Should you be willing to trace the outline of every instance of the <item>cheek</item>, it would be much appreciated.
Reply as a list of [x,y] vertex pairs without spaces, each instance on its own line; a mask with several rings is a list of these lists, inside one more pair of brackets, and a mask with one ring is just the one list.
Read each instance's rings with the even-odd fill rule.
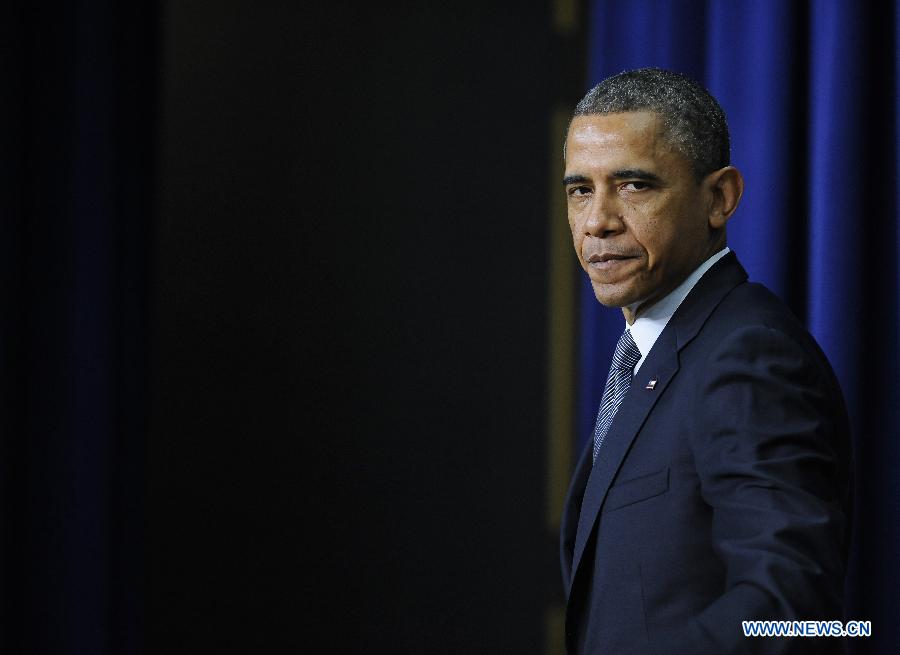
[[668,254],[672,251],[673,241],[677,240],[677,235],[671,234],[671,225],[661,218],[654,218],[643,223],[641,231],[634,236],[646,253],[647,259],[647,268],[653,270],[668,259]]
[[576,233],[573,233],[572,241],[573,245],[573,249],[576,255],[577,262],[581,268],[586,268],[587,264],[583,261],[582,252],[582,246],[583,238]]
[[577,218],[570,213],[568,216],[569,227],[572,235],[573,244],[580,257],[580,250],[584,235]]
[[655,217],[637,216],[630,222],[628,230],[631,238],[646,254],[651,255],[656,251],[656,244],[659,238],[659,230],[661,225],[661,221]]

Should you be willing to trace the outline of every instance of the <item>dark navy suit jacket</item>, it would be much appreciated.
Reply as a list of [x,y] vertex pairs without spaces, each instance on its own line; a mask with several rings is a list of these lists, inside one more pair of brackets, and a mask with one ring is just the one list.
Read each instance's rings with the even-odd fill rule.
[[589,443],[577,464],[565,506],[561,534],[561,558],[567,602],[566,640],[569,653],[624,655],[632,653],[687,654],[843,652],[841,638],[744,638],[740,621],[755,619],[843,619],[843,587],[850,519],[851,457],[849,428],[842,395],[832,370],[816,343],[784,304],[763,286],[751,283],[732,252],[707,271],[678,308],[639,369],[607,435],[594,466]]

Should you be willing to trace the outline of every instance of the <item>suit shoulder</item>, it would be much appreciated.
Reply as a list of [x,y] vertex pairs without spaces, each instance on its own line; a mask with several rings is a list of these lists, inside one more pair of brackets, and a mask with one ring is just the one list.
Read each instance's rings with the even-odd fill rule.
[[777,296],[761,283],[745,282],[734,287],[713,311],[710,317],[711,321],[724,327],[733,326],[734,328],[756,326],[768,328],[783,332],[795,338],[802,334],[809,338],[809,333],[791,309]]
[[769,331],[782,335],[780,340],[792,342],[797,352],[804,352],[807,358],[829,381],[829,386],[839,393],[840,388],[830,364],[818,343],[788,306],[764,285],[745,281],[733,288],[712,311],[703,330],[698,335],[700,349],[708,353],[713,351],[731,336],[750,331]]

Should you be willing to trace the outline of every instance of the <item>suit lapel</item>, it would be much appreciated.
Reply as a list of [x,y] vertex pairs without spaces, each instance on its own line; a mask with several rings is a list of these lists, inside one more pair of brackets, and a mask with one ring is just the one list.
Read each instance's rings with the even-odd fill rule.
[[[679,351],[694,338],[713,310],[732,288],[747,280],[747,275],[733,253],[729,253],[713,266],[698,282],[681,304],[656,342],[638,372],[611,425],[597,459],[590,470],[581,503],[576,532],[571,570],[567,583],[567,596],[569,595],[588,541],[610,486],[630,447],[652,408],[664,392],[679,368]],[[645,387],[652,377],[657,380],[652,390]],[[590,466],[589,454],[585,465],[583,459],[577,470],[581,474],[582,466]],[[573,490],[578,488],[573,480]]]
[[[660,336],[632,383],[616,414],[590,473],[582,502],[577,529],[571,578],[574,579],[589,536],[611,483],[621,464],[630,446],[652,408],[666,388],[678,369],[678,359],[673,331],[666,330]],[[652,390],[644,388],[652,377],[658,381]]]

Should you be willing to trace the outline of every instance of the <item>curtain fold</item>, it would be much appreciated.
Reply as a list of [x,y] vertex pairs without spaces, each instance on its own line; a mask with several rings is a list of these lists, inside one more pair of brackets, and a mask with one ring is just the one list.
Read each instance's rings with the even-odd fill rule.
[[11,3],[2,10],[1,32],[10,46],[0,66],[7,93],[2,104],[2,225],[3,271],[0,328],[3,391],[0,520],[2,563],[0,650],[5,653],[139,653],[143,564],[143,457],[146,414],[147,282],[152,214],[156,60],[156,7],[148,1],[120,6],[104,0],[87,0],[52,8]]

